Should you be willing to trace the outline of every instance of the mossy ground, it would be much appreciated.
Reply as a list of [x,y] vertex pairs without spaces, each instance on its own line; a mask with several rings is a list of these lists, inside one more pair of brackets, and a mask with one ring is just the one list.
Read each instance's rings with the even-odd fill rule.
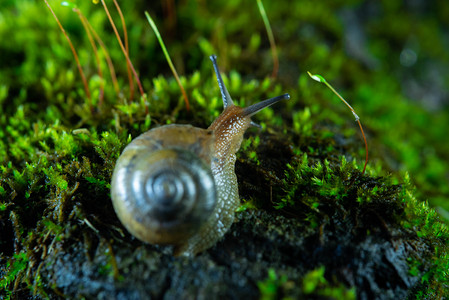
[[[102,62],[103,77],[99,77],[87,36],[76,14],[57,2],[50,2],[77,48],[92,95],[92,102],[88,101],[68,45],[43,1],[3,1],[0,13],[0,39],[0,69],[0,294],[8,298],[111,297],[166,297],[221,296],[272,299],[284,297],[302,298],[435,298],[448,296],[448,229],[441,220],[448,221],[449,176],[448,109],[449,56],[445,37],[449,18],[449,5],[444,1],[416,1],[414,6],[397,1],[368,2],[358,1],[296,1],[290,4],[264,0],[280,53],[280,72],[276,81],[267,77],[272,68],[271,51],[256,3],[240,1],[184,2],[171,7],[168,0],[148,5],[143,1],[121,1],[129,32],[130,55],[147,92],[150,114],[145,113],[145,103],[136,95],[131,100],[126,65],[102,7],[86,1],[77,3],[104,41],[115,64],[121,93],[117,94],[112,87],[106,63]],[[292,99],[260,113],[254,118],[263,130],[250,129],[238,155],[236,167],[242,201],[236,222],[222,241],[194,259],[172,258],[169,249],[146,245],[132,238],[117,220],[110,201],[109,183],[116,159],[129,140],[152,127],[169,123],[187,123],[206,128],[223,108],[208,56],[216,53],[230,93],[240,106],[288,92]],[[306,76],[306,70],[323,75],[354,105],[367,132],[371,156],[366,174],[362,176],[364,150],[352,115],[329,91]],[[189,96],[192,109],[186,112],[179,90],[142,11],[147,10],[154,16]],[[100,85],[105,87],[103,104],[98,100]]]

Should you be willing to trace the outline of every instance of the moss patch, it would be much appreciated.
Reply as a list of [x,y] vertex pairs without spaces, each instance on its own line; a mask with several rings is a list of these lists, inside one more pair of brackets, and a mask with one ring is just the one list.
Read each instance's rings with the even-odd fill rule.
[[[196,297],[325,298],[353,299],[367,297],[404,298],[436,298],[448,296],[448,230],[444,222],[449,206],[447,122],[449,112],[446,104],[449,63],[442,26],[447,25],[449,6],[443,1],[413,7],[398,1],[367,3],[352,0],[311,3],[304,1],[286,4],[264,1],[280,54],[280,74],[274,81],[266,76],[271,73],[270,47],[256,3],[238,1],[205,3],[187,2],[171,7],[139,1],[121,3],[129,31],[130,56],[142,79],[148,102],[130,94],[126,63],[101,7],[86,1],[78,4],[106,45],[116,69],[120,92],[114,92],[103,52],[99,51],[105,76],[100,79],[86,33],[76,14],[67,7],[51,4],[77,48],[93,97],[91,103],[87,98],[67,44],[43,3],[6,1],[0,15],[0,38],[9,42],[0,44],[0,264],[0,294],[6,298],[111,297]],[[128,234],[115,215],[110,201],[109,182],[117,157],[132,138],[152,127],[172,123],[189,123],[205,129],[222,110],[221,99],[207,55],[217,54],[226,85],[237,104],[244,106],[288,91],[292,100],[263,111],[253,118],[263,129],[249,129],[236,163],[242,204],[233,227],[216,246],[194,258],[173,258],[169,248],[143,244]],[[366,173],[362,174],[364,150],[351,114],[331,93],[308,78],[306,70],[323,74],[355,107],[366,130],[372,158]],[[185,111],[181,94],[142,12],[149,9],[163,36],[191,102],[191,111]],[[105,86],[103,103],[99,101],[100,86]]]

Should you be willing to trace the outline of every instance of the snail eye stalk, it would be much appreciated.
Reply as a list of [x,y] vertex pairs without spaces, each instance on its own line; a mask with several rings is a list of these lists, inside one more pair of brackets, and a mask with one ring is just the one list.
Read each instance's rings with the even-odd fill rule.
[[210,58],[213,64],[213,65],[218,83],[222,96],[224,107],[224,109],[229,106],[234,104],[233,103],[232,99],[224,83],[219,70],[217,62],[217,56],[215,55],[211,55]]

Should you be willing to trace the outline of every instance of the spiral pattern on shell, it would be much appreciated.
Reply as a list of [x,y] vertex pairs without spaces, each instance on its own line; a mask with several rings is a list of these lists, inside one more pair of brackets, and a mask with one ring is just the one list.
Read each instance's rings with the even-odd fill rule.
[[187,239],[197,232],[210,216],[215,207],[217,200],[215,184],[210,168],[203,159],[190,150],[174,146],[159,149],[160,145],[156,137],[158,132],[154,130],[139,140],[145,145],[129,145],[117,162],[117,166],[114,172],[111,190],[114,208],[128,231],[143,241],[160,244],[177,244]]

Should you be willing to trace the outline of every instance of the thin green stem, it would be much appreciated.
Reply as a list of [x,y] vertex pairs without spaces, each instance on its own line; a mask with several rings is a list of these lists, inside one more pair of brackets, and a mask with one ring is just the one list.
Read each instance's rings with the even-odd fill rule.
[[273,62],[273,66],[272,77],[275,78],[277,77],[279,66],[279,62],[276,44],[274,38],[270,23],[261,0],[257,0],[258,7],[264,23],[266,29],[270,44],[272,54]]
[[349,103],[331,86],[321,75],[317,75],[317,74],[313,75],[309,72],[307,72],[310,77],[316,81],[320,82],[326,85],[341,101],[347,105],[347,106],[352,112],[355,118],[355,119],[358,123],[359,127],[361,131],[365,146],[366,154],[365,162],[362,174],[364,174],[366,169],[369,157],[368,150],[368,146],[365,134],[361,124],[359,116],[357,115],[355,111]]
[[190,110],[190,107],[187,95],[183,86],[180,80],[176,70],[172,62],[164,43],[158,30],[157,27],[151,17],[147,11],[145,11],[145,14],[149,23],[153,30],[159,42],[166,59],[173,74],[180,88],[183,95],[187,110]]

